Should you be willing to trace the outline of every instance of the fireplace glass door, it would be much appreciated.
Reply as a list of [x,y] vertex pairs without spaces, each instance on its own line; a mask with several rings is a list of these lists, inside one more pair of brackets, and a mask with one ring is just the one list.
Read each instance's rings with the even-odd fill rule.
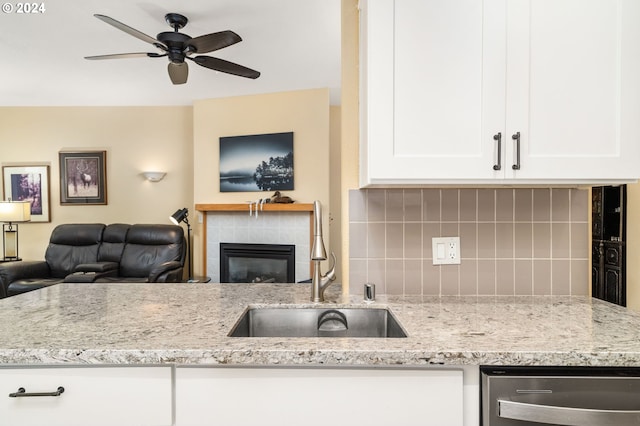
[[295,282],[295,246],[278,244],[254,244],[220,243],[220,266],[221,282],[238,283],[288,283]]

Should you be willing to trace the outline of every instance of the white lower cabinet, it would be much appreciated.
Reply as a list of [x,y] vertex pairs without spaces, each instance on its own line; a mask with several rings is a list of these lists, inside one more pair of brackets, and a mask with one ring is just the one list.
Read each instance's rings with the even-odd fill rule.
[[[0,366],[0,426],[100,426],[104,425],[133,426],[234,426],[265,425],[345,426],[358,425],[377,426],[400,425],[469,426],[478,424],[478,367],[412,369],[406,368],[278,368],[201,367],[163,365],[159,366]],[[15,393],[28,396],[9,396]]]
[[333,426],[352,425],[382,426],[395,425],[409,426],[414,425],[463,426],[463,371],[444,369],[363,369],[317,368],[286,368],[176,367],[176,426],[199,425],[278,425]]
[[[21,426],[56,426],[99,426],[103,425],[134,426],[168,426],[173,424],[172,401],[172,366],[146,366],[136,367],[0,367],[0,425]],[[10,397],[9,395],[17,393],[22,395],[54,393],[61,387],[65,390],[57,396],[51,395]]]

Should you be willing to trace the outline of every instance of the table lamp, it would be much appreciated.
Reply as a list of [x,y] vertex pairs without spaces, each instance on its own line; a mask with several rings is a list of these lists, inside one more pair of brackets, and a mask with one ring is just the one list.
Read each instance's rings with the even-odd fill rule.
[[4,250],[3,255],[5,261],[16,261],[21,260],[18,255],[18,223],[27,222],[31,220],[31,206],[30,202],[22,202],[0,201],[0,222],[3,222],[3,246]]

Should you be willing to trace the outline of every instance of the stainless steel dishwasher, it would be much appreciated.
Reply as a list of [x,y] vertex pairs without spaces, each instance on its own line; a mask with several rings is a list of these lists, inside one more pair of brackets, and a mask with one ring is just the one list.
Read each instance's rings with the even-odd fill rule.
[[572,426],[617,426],[640,425],[640,368],[556,367],[492,367],[480,367],[481,379],[481,426],[567,425]]

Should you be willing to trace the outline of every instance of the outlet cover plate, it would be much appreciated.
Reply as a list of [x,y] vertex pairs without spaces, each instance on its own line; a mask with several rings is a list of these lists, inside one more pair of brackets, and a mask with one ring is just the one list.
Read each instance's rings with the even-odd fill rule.
[[436,237],[432,239],[433,265],[448,264],[460,264],[460,237]]

